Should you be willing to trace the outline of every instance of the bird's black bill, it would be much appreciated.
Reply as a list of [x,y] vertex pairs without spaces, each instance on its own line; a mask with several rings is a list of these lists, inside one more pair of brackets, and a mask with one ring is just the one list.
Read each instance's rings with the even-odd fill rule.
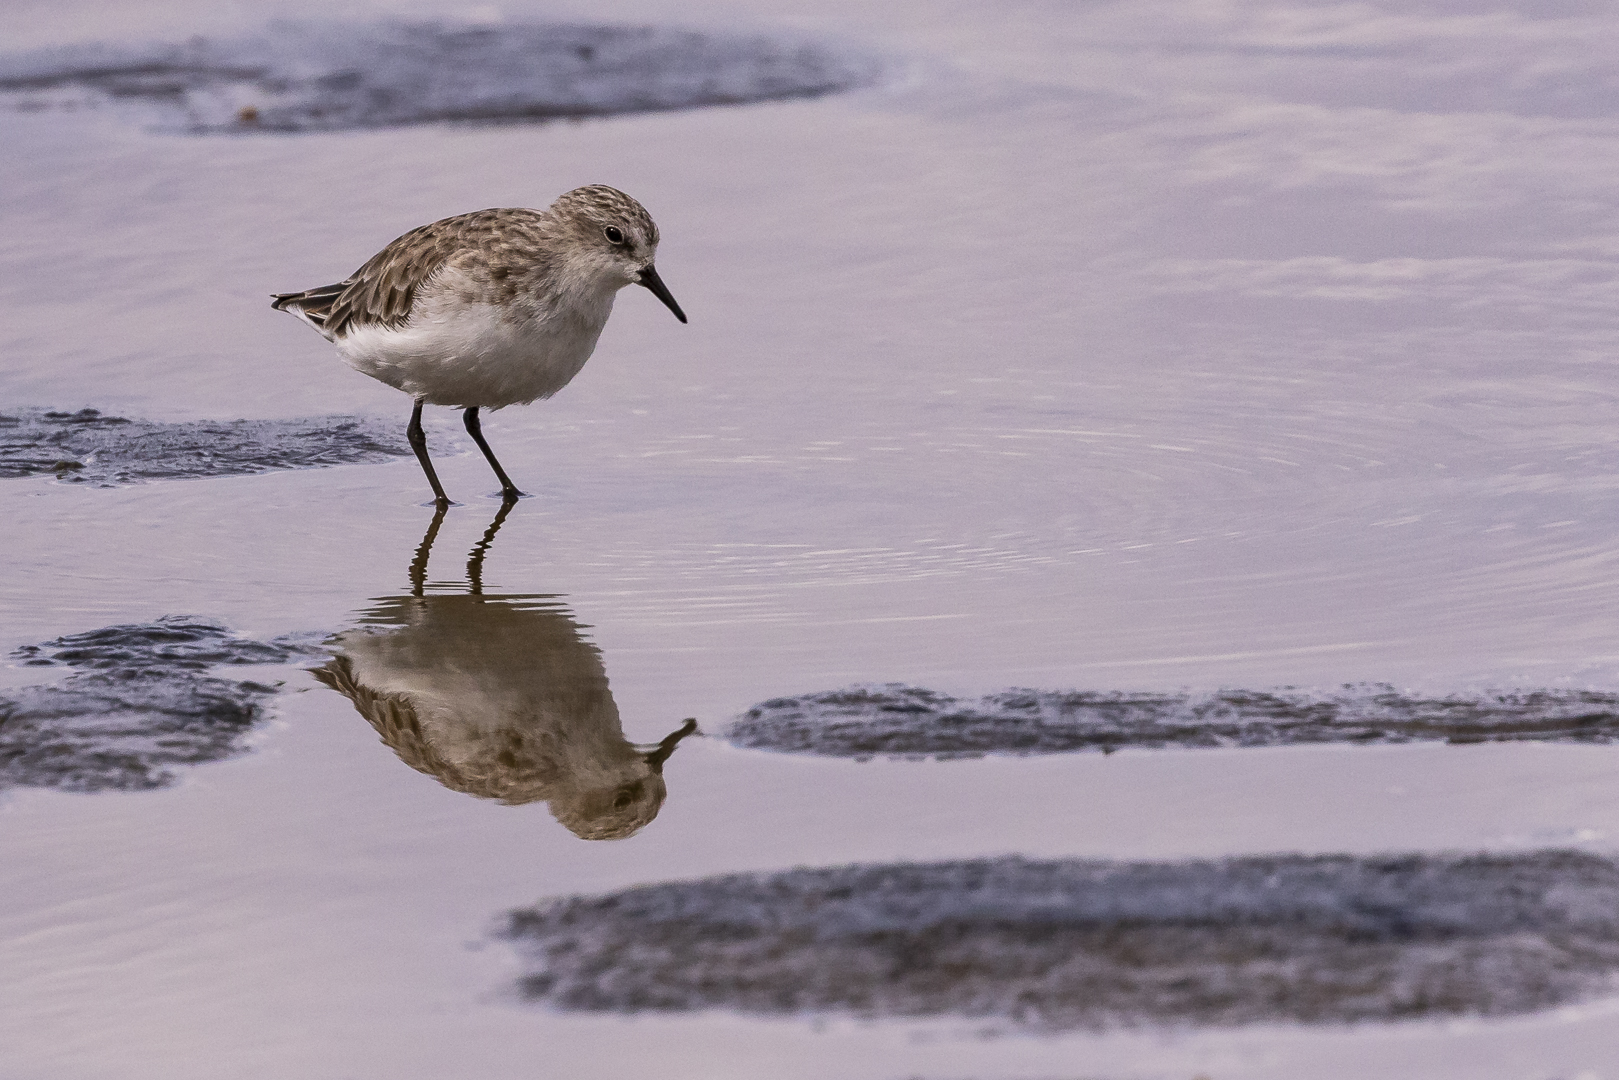
[[649,265],[640,274],[639,283],[648,289],[669,308],[680,322],[684,324],[688,322],[687,318],[657,273],[654,266]]

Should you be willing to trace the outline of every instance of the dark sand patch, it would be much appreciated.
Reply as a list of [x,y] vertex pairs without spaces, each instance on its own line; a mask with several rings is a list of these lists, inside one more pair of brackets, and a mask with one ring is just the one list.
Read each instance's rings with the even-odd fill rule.
[[75,672],[59,683],[9,690],[0,695],[0,786],[38,786],[79,792],[148,790],[172,783],[175,767],[220,760],[242,752],[246,735],[264,718],[264,703],[279,687],[258,682],[223,678],[207,673],[217,666],[281,664],[325,654],[317,646],[298,640],[253,641],[232,635],[227,628],[206,620],[171,615],[149,624],[112,626],[17,649],[12,658],[23,666],[69,667]]
[[290,420],[249,420],[164,423],[107,416],[91,408],[75,412],[32,410],[0,416],[0,479],[53,474],[64,480],[106,487],[156,480],[255,474],[283,469],[308,468],[388,460],[412,453],[403,436],[403,425],[350,416],[315,417]]
[[0,58],[0,90],[16,109],[78,107],[116,102],[144,107],[161,126],[194,132],[245,131],[291,132],[386,127],[436,121],[530,121],[612,115],[818,96],[869,83],[876,77],[875,64],[812,43],[645,27],[582,25],[471,25],[434,21],[359,25],[279,23],[252,37],[130,47],[109,45],[63,47]]
[[518,987],[526,998],[566,1010],[631,1013],[728,1009],[756,1015],[844,1014],[867,1018],[956,1017],[1055,1030],[1158,1024],[1231,1025],[1273,1021],[1342,1022],[1524,1013],[1610,992],[1619,966],[1619,866],[1577,851],[1508,854],[1383,856],[1291,855],[1164,863],[1000,859],[796,870],[646,886],[603,896],[564,898],[510,913],[501,936],[516,944],[529,966]]
[[731,724],[725,734],[736,745],[774,751],[865,758],[878,755],[956,758],[992,753],[1039,754],[1132,747],[1252,747],[1318,743],[1368,743],[1527,741],[1603,743],[1619,741],[1619,694],[1571,690],[1528,690],[1509,693],[1426,697],[1404,695],[1387,685],[1354,685],[1327,692],[1286,689],[1262,691],[1226,690],[1206,695],[1009,689],[970,702],[909,685],[889,684],[774,699],[753,707]]

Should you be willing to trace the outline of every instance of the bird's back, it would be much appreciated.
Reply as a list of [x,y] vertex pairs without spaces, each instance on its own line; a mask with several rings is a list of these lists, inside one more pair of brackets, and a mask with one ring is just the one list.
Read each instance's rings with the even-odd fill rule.
[[532,263],[544,245],[544,213],[524,208],[493,208],[450,217],[414,229],[393,240],[344,281],[300,292],[275,295],[272,307],[298,315],[333,342],[362,327],[397,328],[407,323],[422,286],[447,263],[474,264],[493,288],[493,299],[501,299],[502,283],[511,276],[511,264]]

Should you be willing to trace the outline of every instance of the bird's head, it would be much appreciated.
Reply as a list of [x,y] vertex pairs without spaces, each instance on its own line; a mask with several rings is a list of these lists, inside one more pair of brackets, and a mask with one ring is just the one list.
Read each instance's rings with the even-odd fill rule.
[[688,320],[653,266],[659,239],[658,228],[639,201],[607,185],[587,185],[562,194],[547,211],[571,241],[568,258],[574,270],[615,290],[629,284],[640,284],[654,293],[683,324]]

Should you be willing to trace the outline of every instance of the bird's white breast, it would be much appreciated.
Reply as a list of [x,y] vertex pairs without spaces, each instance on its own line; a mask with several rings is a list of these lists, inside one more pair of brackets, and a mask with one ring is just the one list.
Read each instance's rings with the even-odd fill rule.
[[469,299],[478,293],[460,273],[446,270],[418,293],[409,320],[402,327],[386,328],[374,324],[352,328],[336,342],[339,353],[350,366],[429,404],[493,409],[548,397],[567,385],[591,355],[612,308],[614,290],[564,297],[548,308],[516,307]]

